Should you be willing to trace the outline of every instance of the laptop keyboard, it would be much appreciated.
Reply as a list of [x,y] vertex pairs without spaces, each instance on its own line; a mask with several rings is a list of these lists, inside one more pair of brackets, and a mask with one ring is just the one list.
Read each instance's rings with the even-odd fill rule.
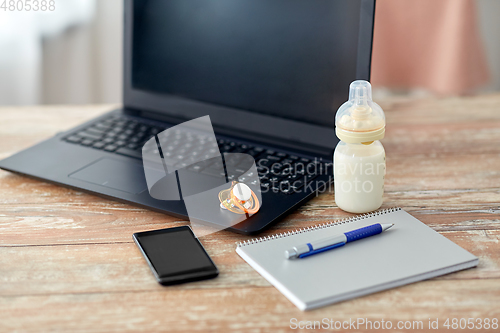
[[[245,153],[254,157],[259,175],[262,193],[270,191],[276,193],[291,194],[299,191],[308,183],[319,175],[326,173],[326,166],[322,162],[301,156],[289,154],[283,151],[267,149],[263,147],[252,145],[237,141],[219,138],[218,143],[220,153]],[[112,153],[141,159],[143,146],[150,138],[166,129],[167,127],[123,116],[113,116],[97,121],[86,128],[70,134],[62,138],[66,142]],[[204,170],[192,170],[196,172],[201,172]]]

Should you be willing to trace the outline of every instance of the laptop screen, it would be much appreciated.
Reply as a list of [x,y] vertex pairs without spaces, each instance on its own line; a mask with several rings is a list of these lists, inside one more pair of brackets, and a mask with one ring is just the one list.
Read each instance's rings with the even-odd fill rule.
[[158,94],[166,94],[204,102],[333,128],[335,111],[347,99],[349,83],[356,78],[357,55],[360,9],[360,1],[348,0],[147,0],[134,2],[132,54],[132,88]]

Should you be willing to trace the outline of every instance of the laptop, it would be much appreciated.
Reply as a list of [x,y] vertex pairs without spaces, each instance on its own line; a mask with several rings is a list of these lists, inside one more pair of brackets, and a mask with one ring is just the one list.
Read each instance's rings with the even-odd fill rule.
[[[337,108],[348,99],[348,86],[355,79],[369,80],[375,0],[125,0],[124,5],[124,55],[123,107],[109,112],[0,161],[0,168],[17,173],[183,218],[188,218],[184,200],[157,200],[148,193],[141,156],[141,148],[151,137],[171,127],[196,118],[209,115],[221,153],[243,153],[253,156],[258,167],[262,197],[262,206],[258,213],[228,229],[245,234],[259,233],[319,193],[333,188],[332,153],[338,141],[335,134],[334,118]],[[262,171],[269,163],[285,165],[314,165],[318,171],[294,174],[266,173]],[[289,180],[299,180],[294,187],[280,190]]]

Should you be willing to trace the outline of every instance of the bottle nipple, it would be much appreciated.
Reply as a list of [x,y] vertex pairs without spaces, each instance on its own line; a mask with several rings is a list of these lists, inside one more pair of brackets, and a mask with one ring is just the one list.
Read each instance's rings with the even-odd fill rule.
[[337,112],[336,119],[336,127],[337,136],[343,141],[353,143],[357,143],[374,141],[383,138],[385,131],[385,116],[379,105],[373,102],[372,97],[371,86],[369,82],[362,80],[358,80],[351,83],[349,94],[349,100],[341,106]]
[[355,120],[360,121],[367,119],[371,112],[371,108],[368,102],[368,96],[367,90],[365,86],[355,86],[354,103],[351,118]]

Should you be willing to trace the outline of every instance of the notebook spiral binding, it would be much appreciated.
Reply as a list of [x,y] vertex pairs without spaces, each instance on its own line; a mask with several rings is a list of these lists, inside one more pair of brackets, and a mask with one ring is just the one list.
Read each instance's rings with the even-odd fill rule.
[[365,219],[370,217],[377,216],[398,211],[399,211],[403,208],[397,207],[389,208],[374,212],[343,219],[335,221],[328,222],[321,224],[313,226],[303,228],[292,231],[286,232],[264,237],[257,238],[241,242],[237,242],[237,247],[240,247],[267,241],[281,238],[286,237],[297,234],[325,228],[335,225],[343,224]]

